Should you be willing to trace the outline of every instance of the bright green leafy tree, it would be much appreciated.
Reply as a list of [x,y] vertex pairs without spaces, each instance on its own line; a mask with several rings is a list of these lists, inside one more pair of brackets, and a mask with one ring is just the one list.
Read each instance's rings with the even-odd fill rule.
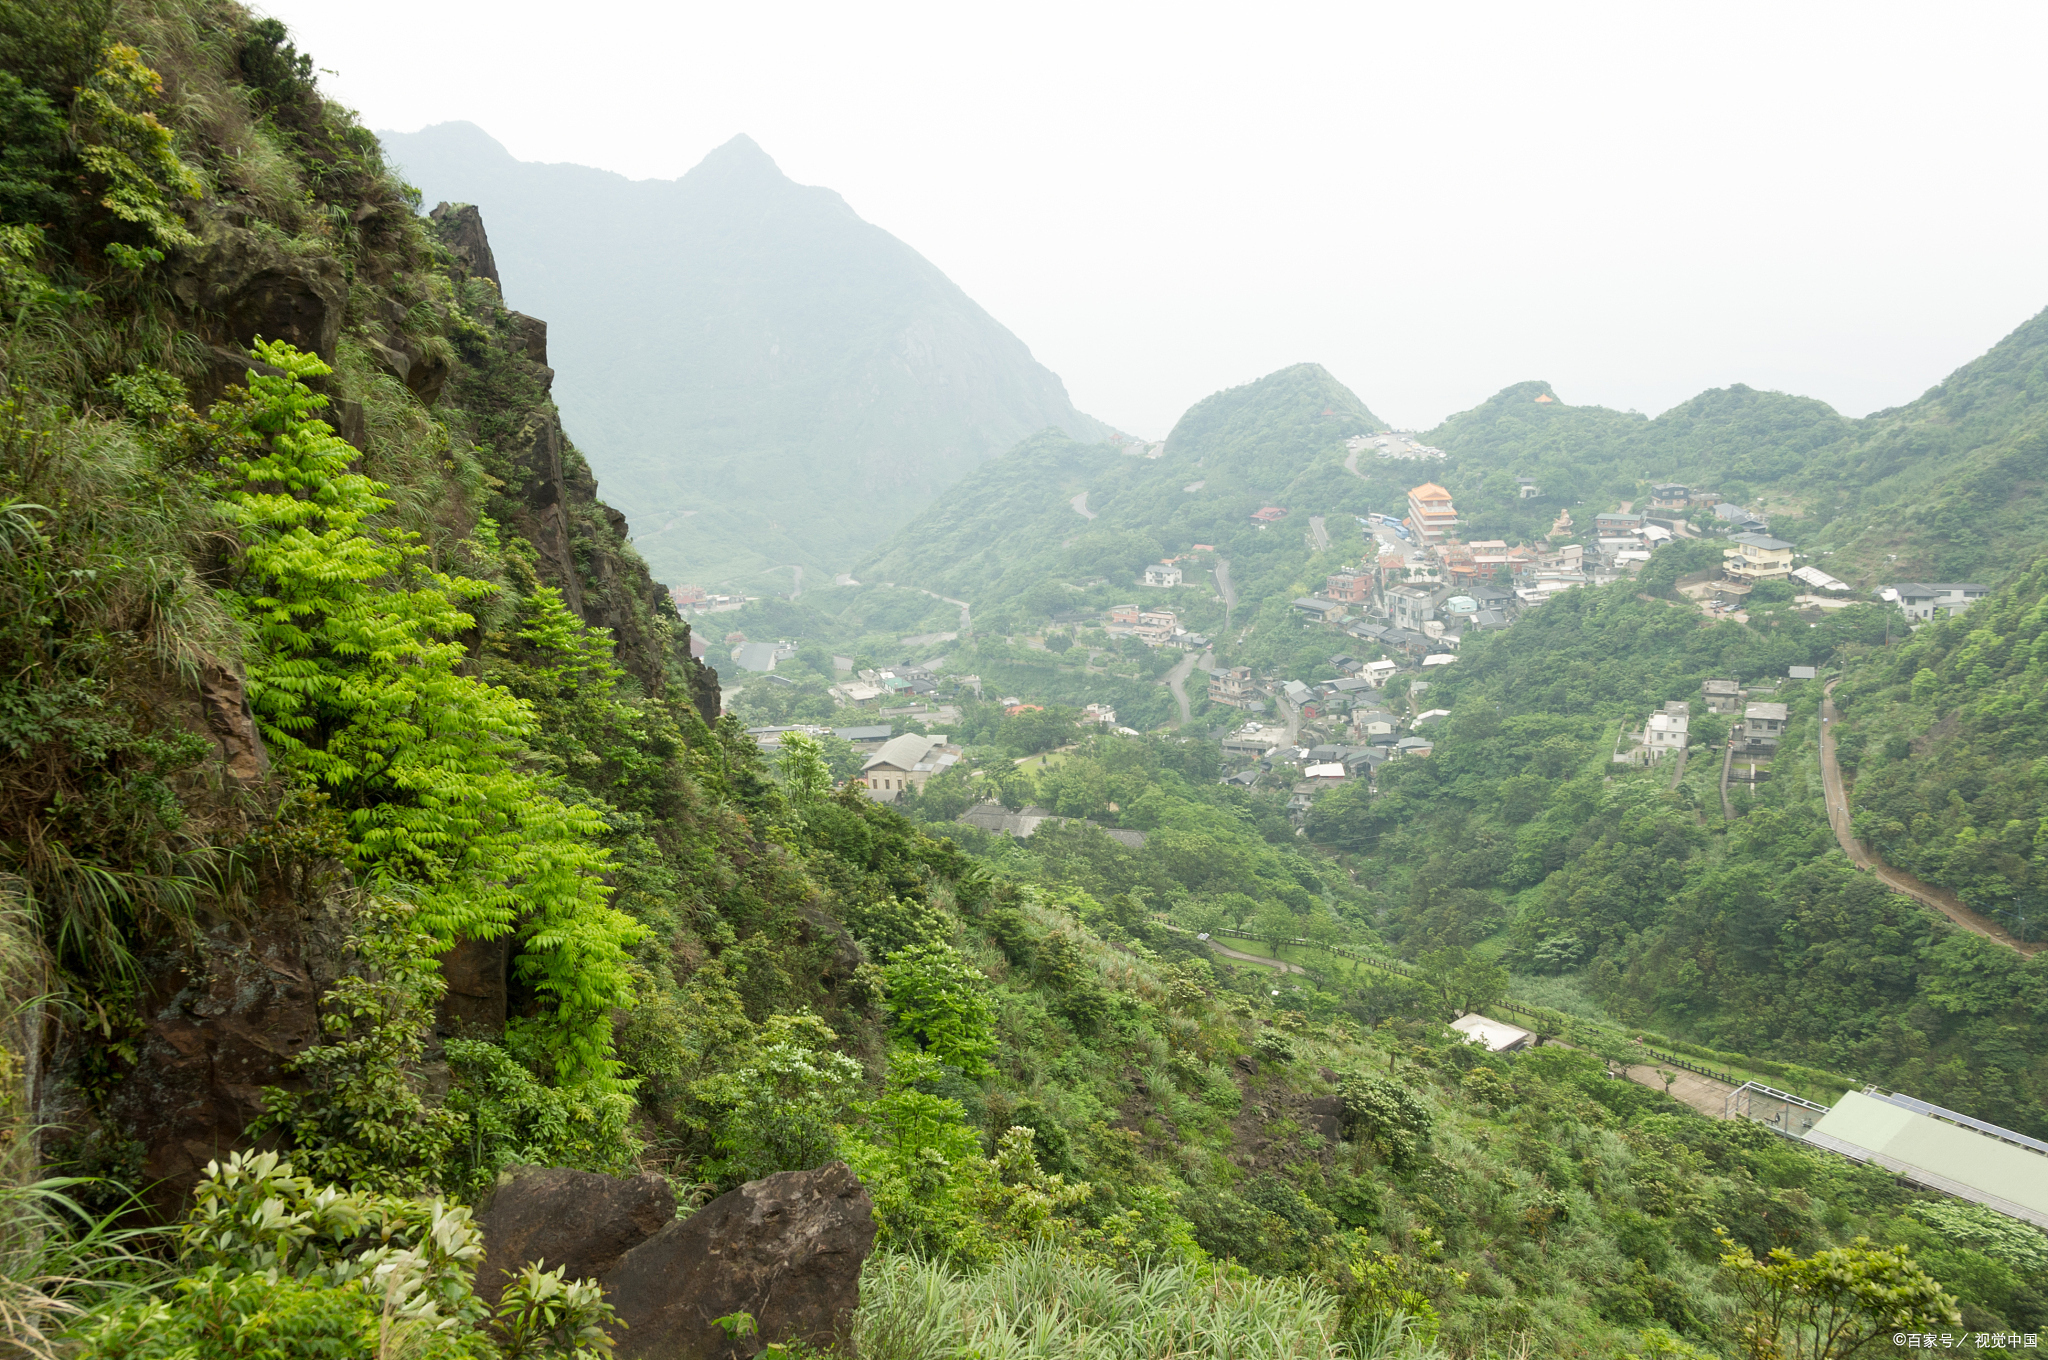
[[489,584],[434,571],[415,535],[380,526],[384,486],[349,468],[356,453],[316,416],[327,400],[305,386],[329,367],[284,343],[258,344],[256,354],[280,375],[251,374],[246,395],[215,408],[228,438],[221,504],[246,546],[238,604],[257,646],[249,667],[250,698],[271,747],[287,765],[324,788],[344,814],[359,867],[419,884],[419,926],[445,947],[460,938],[521,933],[518,969],[548,1004],[538,1018],[514,1020],[514,1042],[551,1060],[560,1079],[612,1085],[617,1079],[610,1043],[611,1013],[633,997],[624,952],[643,929],[608,905],[599,815],[556,798],[518,762],[535,722],[529,704],[464,672],[466,654],[456,636],[475,625],[464,606],[493,592]]

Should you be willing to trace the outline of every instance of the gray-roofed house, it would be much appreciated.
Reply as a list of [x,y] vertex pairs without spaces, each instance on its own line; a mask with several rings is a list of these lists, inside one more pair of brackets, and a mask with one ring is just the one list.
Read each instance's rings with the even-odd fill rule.
[[1710,679],[1703,682],[1702,687],[1703,698],[1709,712],[1719,714],[1729,714],[1737,711],[1743,698],[1743,692],[1739,681],[1730,679]]
[[1910,619],[1927,620],[1940,616],[1952,616],[1965,612],[1973,603],[1989,594],[1991,587],[1980,584],[1948,583],[1900,583],[1881,593],[1888,602],[1895,602]]
[[1750,753],[1767,753],[1775,748],[1781,739],[1787,723],[1788,704],[1774,702],[1752,702],[1745,707],[1740,749]]
[[961,749],[949,745],[944,735],[904,734],[885,743],[863,764],[862,775],[870,797],[879,802],[895,802],[906,792],[921,789],[931,776],[951,766],[961,757]]
[[853,726],[834,729],[833,735],[859,746],[878,747],[889,740],[893,735],[893,725],[881,725]]
[[1332,623],[1340,621],[1346,617],[1346,606],[1339,601],[1317,599],[1310,597],[1300,597],[1292,602],[1294,608],[1313,618]]
[[779,650],[777,644],[766,642],[751,642],[741,644],[734,653],[734,659],[742,669],[765,674],[773,669]]

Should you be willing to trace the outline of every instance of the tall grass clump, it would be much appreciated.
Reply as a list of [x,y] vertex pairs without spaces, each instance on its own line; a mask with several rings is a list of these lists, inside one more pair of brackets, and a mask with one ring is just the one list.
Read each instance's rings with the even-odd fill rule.
[[966,1354],[990,1360],[1255,1360],[1346,1355],[1368,1360],[1425,1360],[1438,1352],[1398,1318],[1363,1337],[1340,1337],[1338,1302],[1315,1284],[1299,1279],[1233,1278],[1211,1269],[1174,1262],[1123,1272],[1043,1244],[1013,1252],[983,1272],[968,1274],[908,1255],[879,1254],[871,1259],[863,1276],[857,1347],[864,1360],[934,1360]]

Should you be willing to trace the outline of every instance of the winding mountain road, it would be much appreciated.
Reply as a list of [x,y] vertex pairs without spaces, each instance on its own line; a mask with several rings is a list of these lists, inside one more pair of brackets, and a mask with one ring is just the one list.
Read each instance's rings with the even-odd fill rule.
[[1218,556],[1214,574],[1214,578],[1226,606],[1225,633],[1229,630],[1232,612],[1236,601],[1236,596],[1230,575],[1230,562],[1226,559]]
[[1309,517],[1310,539],[1313,549],[1318,552],[1325,551],[1330,547],[1330,540],[1326,527],[1326,518],[1318,515]]
[[[966,601],[945,596],[920,587],[901,587],[907,589],[914,590],[931,598],[958,606],[961,611],[959,634],[965,636],[971,632],[971,605]],[[898,588],[894,582],[884,582],[885,588]]]
[[1840,677],[1827,683],[1822,703],[1821,761],[1825,801],[1829,820],[1840,845],[1855,867],[1870,871],[1888,887],[1938,911],[1960,927],[2030,956],[2043,950],[2048,944],[2021,942],[1998,923],[1970,909],[1952,892],[1930,885],[1910,874],[1887,864],[1854,836],[1846,786],[1836,757],[1834,731],[1840,719],[1831,697]]
[[1205,651],[1198,660],[1195,653],[1190,652],[1169,672],[1164,681],[1178,704],[1180,715],[1176,725],[1184,725],[1191,721],[1191,706],[1184,687],[1184,682],[1198,664],[1205,669],[1214,664],[1211,654]]
[[1072,508],[1085,518],[1091,520],[1097,517],[1096,513],[1091,511],[1087,508],[1088,492],[1084,490],[1073,497],[1070,502]]

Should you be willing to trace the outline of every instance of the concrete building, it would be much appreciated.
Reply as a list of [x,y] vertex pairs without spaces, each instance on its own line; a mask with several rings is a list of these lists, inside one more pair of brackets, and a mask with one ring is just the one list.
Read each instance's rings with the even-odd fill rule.
[[1896,605],[1911,619],[1922,621],[1962,614],[1972,604],[1990,593],[1991,587],[1979,584],[1941,583],[1900,583],[1881,592],[1881,598]]
[[1788,720],[1788,704],[1775,702],[1752,702],[1745,707],[1739,749],[1752,754],[1763,754],[1774,750],[1783,736]]
[[1724,550],[1723,572],[1732,580],[1751,585],[1761,581],[1789,579],[1792,569],[1793,544],[1759,533],[1742,532],[1730,536],[1730,547]]
[[1420,633],[1425,623],[1435,618],[1437,607],[1450,593],[1448,589],[1410,582],[1389,587],[1385,593],[1390,620],[1394,627]]
[[1250,668],[1241,666],[1223,670],[1212,671],[1208,692],[1209,701],[1233,707],[1244,708],[1258,701]]
[[1369,602],[1374,588],[1373,575],[1369,572],[1347,569],[1339,573],[1327,576],[1323,593],[1331,599],[1348,605],[1363,605]]
[[1179,586],[1183,581],[1183,572],[1179,566],[1171,563],[1158,563],[1148,565],[1144,572],[1144,584],[1149,587],[1168,588]]
[[1688,742],[1689,717],[1684,711],[1685,705],[1667,705],[1668,710],[1650,715],[1644,728],[1635,732],[1623,731],[1613,758],[1614,763],[1642,765],[1656,763],[1667,754],[1683,750]]
[[949,745],[944,734],[921,735],[906,734],[887,741],[863,765],[862,778],[868,788],[868,796],[878,802],[895,802],[907,791],[920,790],[929,779],[957,762],[962,754],[961,748]]
[[1738,711],[1743,697],[1742,687],[1738,681],[1729,679],[1710,679],[1702,683],[1703,698],[1709,712],[1717,714],[1732,714]]
[[1480,1045],[1492,1052],[1512,1052],[1532,1046],[1536,1036],[1530,1031],[1471,1012],[1451,1022],[1450,1027],[1467,1042]]

